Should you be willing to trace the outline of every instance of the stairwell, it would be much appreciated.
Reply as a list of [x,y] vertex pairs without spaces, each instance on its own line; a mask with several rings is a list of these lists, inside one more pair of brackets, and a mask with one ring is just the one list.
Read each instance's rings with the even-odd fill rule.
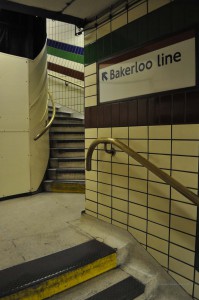
[[[84,142],[84,120],[81,116],[77,116],[69,109],[64,111],[64,108],[61,106],[57,106],[55,118],[52,125],[50,129],[50,156],[49,163],[46,175],[46,178],[43,183],[44,191],[51,192],[80,193],[84,193],[85,189],[85,173]],[[49,107],[49,117],[51,117],[53,108]]]

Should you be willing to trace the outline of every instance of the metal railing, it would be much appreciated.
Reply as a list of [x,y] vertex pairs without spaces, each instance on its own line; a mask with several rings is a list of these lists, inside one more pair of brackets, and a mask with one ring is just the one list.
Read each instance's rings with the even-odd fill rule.
[[166,183],[172,187],[188,199],[198,206],[199,206],[199,197],[179,182],[157,167],[152,163],[139,154],[117,139],[111,138],[98,138],[93,141],[89,147],[87,154],[86,161],[86,170],[89,171],[91,170],[91,165],[92,155],[96,147],[100,144],[104,144],[104,150],[108,153],[114,155],[116,152],[114,148],[107,150],[107,145],[109,144],[114,145],[119,148],[142,165],[161,179]]
[[68,84],[69,84],[82,88],[84,88],[84,85],[79,84],[71,81],[69,80],[67,80],[59,76],[58,76],[51,74],[48,72],[48,76],[50,76],[59,80],[64,81],[66,86],[68,86]]
[[[45,132],[49,129],[53,122],[55,117],[56,111],[55,104],[52,96],[48,91],[48,94],[52,104],[53,110],[51,118],[43,130],[38,134],[36,136],[34,139],[35,141],[39,139],[40,137],[44,135]],[[47,101],[47,106],[46,106],[47,108],[46,109],[48,108],[48,103]],[[46,111],[45,109],[45,114],[46,112]]]

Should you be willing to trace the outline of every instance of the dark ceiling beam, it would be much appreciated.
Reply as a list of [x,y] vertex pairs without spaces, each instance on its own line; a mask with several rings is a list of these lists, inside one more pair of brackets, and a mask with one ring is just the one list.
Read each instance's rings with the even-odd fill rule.
[[56,12],[39,8],[34,7],[16,3],[5,0],[0,0],[0,9],[16,12],[27,14],[55,20],[68,23],[73,24],[80,28],[83,28],[85,24],[85,20],[75,17],[68,15],[63,14],[60,12]]

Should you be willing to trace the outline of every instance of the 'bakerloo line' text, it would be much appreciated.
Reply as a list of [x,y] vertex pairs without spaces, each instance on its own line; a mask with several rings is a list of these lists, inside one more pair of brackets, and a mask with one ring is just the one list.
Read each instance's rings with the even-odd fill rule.
[[[110,71],[110,80],[131,75],[137,73],[142,72],[145,70],[150,70],[153,66],[153,62],[150,60],[149,60],[145,62],[138,62],[136,61],[132,66],[122,67],[116,70],[112,69]],[[182,57],[181,53],[180,52],[176,52],[173,54],[169,54],[165,55],[164,53],[160,54],[157,55],[157,65],[158,67],[162,67],[171,64],[176,63],[181,61]]]

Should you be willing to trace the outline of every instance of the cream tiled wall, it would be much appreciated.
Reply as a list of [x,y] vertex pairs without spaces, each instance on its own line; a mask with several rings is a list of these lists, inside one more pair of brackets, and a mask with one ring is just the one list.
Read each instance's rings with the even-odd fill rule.
[[[194,269],[195,259],[196,227],[197,223],[197,208],[187,199],[143,167],[133,159],[129,157],[118,149],[116,155],[112,156],[104,152],[102,146],[98,146],[98,150],[94,151],[92,162],[92,172],[86,172],[86,213],[110,223],[128,230],[169,273],[189,294],[199,300],[199,273]],[[110,137],[117,138],[149,160],[168,174],[172,176],[194,192],[198,194],[199,130],[199,124],[185,125],[144,126],[130,127],[92,128],[86,129],[86,148],[88,148],[91,142],[98,137]],[[170,2],[170,0],[151,0],[147,2],[143,0],[140,5],[136,5],[103,26],[97,31],[89,32],[85,39],[85,43],[89,43],[117,28],[124,25],[126,21],[132,21],[146,14],[148,10],[152,11]],[[96,93],[86,97],[85,103],[86,107],[97,105],[97,66],[95,62],[85,68],[86,96],[91,86]]]
[[[147,250],[159,263],[163,265],[174,278],[189,292],[192,290],[196,271],[194,269],[197,212],[197,208],[188,200],[159,179],[118,149],[116,155],[112,157],[101,150],[95,150],[92,162],[92,172],[86,172],[87,183],[86,184],[86,213],[113,224],[128,230]],[[176,131],[181,133],[177,140],[189,143],[193,142],[199,146],[199,138],[193,136],[193,132],[199,132],[199,125],[172,125],[174,126],[146,127],[136,127],[116,128],[110,128],[86,129],[86,147],[96,138],[101,137],[109,137],[118,138],[141,154],[145,154],[155,164],[188,187],[197,194],[198,186],[198,163],[199,159],[198,154],[192,152],[192,156],[188,155],[183,152],[173,155],[172,150],[172,145],[176,138]],[[150,147],[152,142],[156,142],[154,148]]]

